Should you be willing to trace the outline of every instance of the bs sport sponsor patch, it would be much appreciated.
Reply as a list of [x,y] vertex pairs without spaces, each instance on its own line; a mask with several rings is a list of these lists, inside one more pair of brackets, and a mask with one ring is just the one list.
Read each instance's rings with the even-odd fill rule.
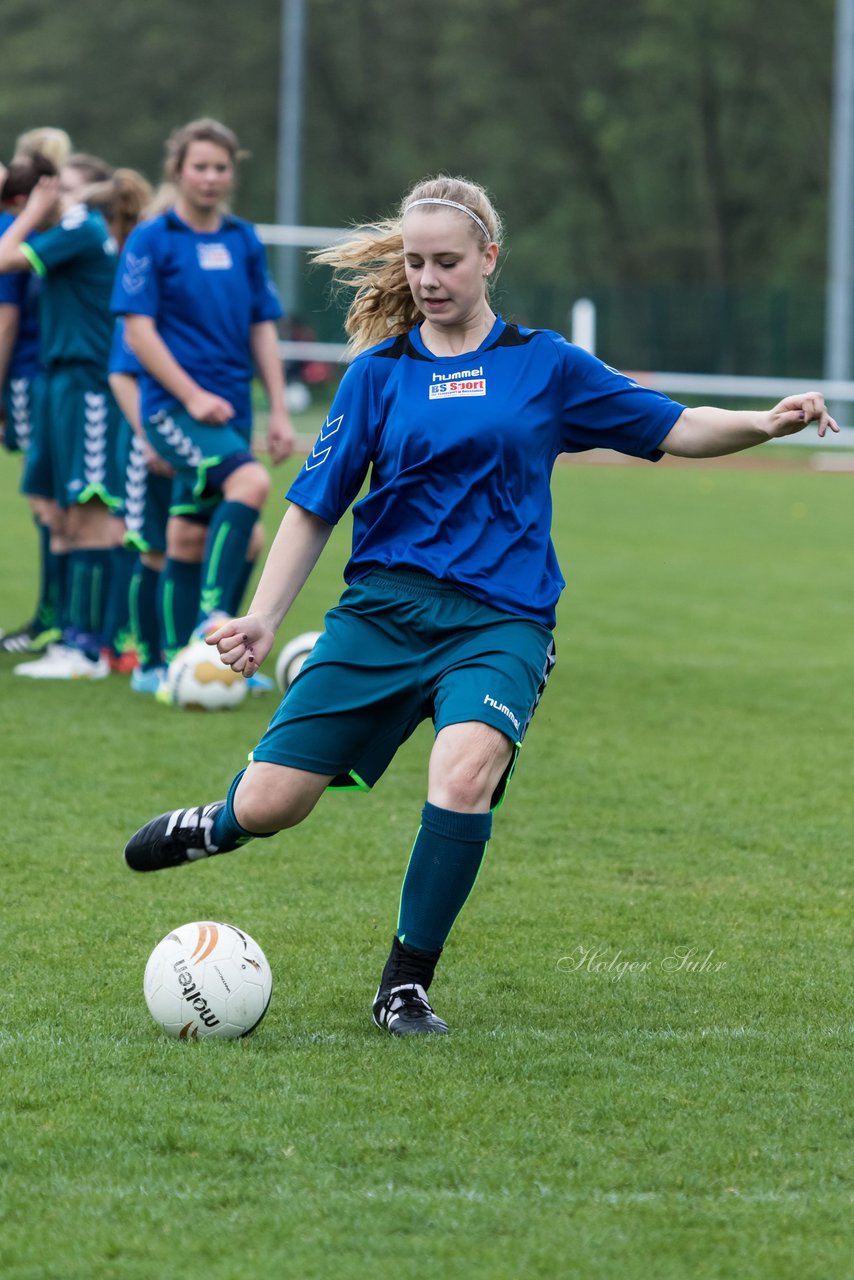
[[429,399],[435,400],[453,397],[486,396],[486,380],[481,366],[473,369],[462,370],[449,374],[434,372],[432,376],[432,381],[429,387]]
[[205,270],[230,270],[233,264],[232,258],[228,247],[221,243],[206,243],[202,242],[197,244],[197,253],[200,266]]

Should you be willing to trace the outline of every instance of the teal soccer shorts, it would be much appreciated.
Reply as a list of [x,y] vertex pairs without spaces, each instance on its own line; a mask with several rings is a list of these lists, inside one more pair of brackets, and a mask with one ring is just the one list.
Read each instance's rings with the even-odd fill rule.
[[4,447],[10,452],[19,452],[26,454],[35,430],[41,406],[43,383],[41,374],[34,377],[19,377],[9,378],[3,388],[2,398],[5,414]]
[[120,452],[120,412],[109,388],[96,371],[82,364],[70,363],[50,369],[45,378],[45,408],[50,457],[53,477],[53,495],[60,507],[67,508],[97,498],[113,511],[122,506],[123,483]]
[[203,518],[221,499],[221,484],[223,479],[240,465],[255,460],[248,445],[250,429],[228,423],[220,425],[201,423],[190,416],[182,406],[176,403],[169,410],[161,410],[144,424],[151,447],[175,469],[169,514]]
[[166,549],[166,531],[172,492],[172,478],[153,473],[148,469],[144,447],[139,437],[133,433],[127,455],[124,496],[125,546],[136,548],[139,552],[162,551]]
[[[326,615],[325,629],[250,758],[333,776],[332,786],[370,790],[386,769],[400,746],[423,720],[432,719],[436,732],[451,724],[472,721],[488,724],[505,734],[518,750],[555,661],[552,632],[537,622],[500,612],[427,575],[406,571],[376,570],[345,591],[338,605]],[[492,802],[499,803],[512,766]]]

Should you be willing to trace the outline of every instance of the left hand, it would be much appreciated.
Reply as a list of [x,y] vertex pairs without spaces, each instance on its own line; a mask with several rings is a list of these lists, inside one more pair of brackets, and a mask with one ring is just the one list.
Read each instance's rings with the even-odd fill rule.
[[818,437],[823,438],[829,429],[835,433],[841,429],[827,411],[823,395],[816,390],[787,397],[781,401],[765,415],[768,438],[781,438],[797,433],[812,422],[818,422]]
[[279,464],[293,453],[296,443],[296,435],[287,410],[283,409],[270,412],[267,425],[267,447],[273,464]]
[[274,643],[275,633],[267,620],[259,615],[251,614],[239,618],[228,620],[205,637],[206,644],[218,647],[222,662],[247,678],[255,674],[263,661],[268,655]]

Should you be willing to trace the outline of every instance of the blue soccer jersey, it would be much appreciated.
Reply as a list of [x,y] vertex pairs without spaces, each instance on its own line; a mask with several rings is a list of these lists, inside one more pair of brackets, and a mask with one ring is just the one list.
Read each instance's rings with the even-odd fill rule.
[[46,368],[58,363],[80,362],[94,367],[105,378],[114,322],[110,310],[110,298],[118,259],[117,246],[101,214],[79,203],[65,212],[59,224],[47,231],[34,235],[21,246],[34,271],[44,278],[41,306],[42,358]]
[[329,523],[336,523],[357,496],[370,468],[369,492],[353,509],[353,547],[344,578],[353,584],[375,567],[411,568],[455,584],[463,591],[496,608],[554,626],[556,604],[564,583],[551,540],[551,473],[558,454],[602,447],[653,460],[662,456],[658,447],[683,411],[683,406],[613,370],[556,333],[508,325],[499,317],[480,348],[461,357],[436,357],[425,348],[417,328],[406,335],[384,341],[356,359],[346,373],[319,438],[286,496]]
[[[113,295],[113,310],[117,313],[151,316],[163,341],[180,366],[203,388],[228,400],[236,410],[233,427],[251,424],[251,385],[253,362],[250,341],[251,326],[261,322],[275,320],[284,314],[268,272],[264,250],[251,224],[232,216],[224,216],[217,231],[201,232],[190,227],[172,210],[135,228],[125,247]],[[174,397],[145,372],[141,380],[142,413],[145,419],[174,404]]]
[[[14,305],[19,311],[19,326],[7,373],[7,380],[36,377],[41,371],[39,310],[40,281],[37,275],[23,270],[0,275],[0,305]],[[0,213],[0,236],[4,233],[15,219],[12,214]]]

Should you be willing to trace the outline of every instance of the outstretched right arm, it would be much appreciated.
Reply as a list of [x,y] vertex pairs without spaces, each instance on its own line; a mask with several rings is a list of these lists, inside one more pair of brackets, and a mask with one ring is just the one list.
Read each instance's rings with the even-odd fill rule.
[[208,637],[208,643],[216,645],[224,662],[247,677],[252,676],[271,651],[277,629],[314,567],[331,533],[333,526],[302,507],[292,504],[287,510],[271,547],[255,594],[247,615],[227,622]]

